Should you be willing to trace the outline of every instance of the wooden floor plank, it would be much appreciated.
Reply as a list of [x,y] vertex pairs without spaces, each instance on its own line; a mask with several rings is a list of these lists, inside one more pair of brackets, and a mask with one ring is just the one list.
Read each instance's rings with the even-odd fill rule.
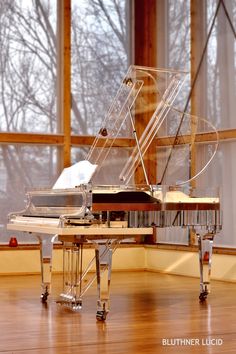
[[[198,300],[199,290],[199,279],[147,272],[115,272],[112,276],[111,303],[111,310],[105,323],[96,322],[96,286],[89,290],[84,300],[82,310],[76,314],[60,306],[55,303],[56,295],[60,293],[61,283],[61,276],[53,276],[53,293],[46,306],[40,304],[40,276],[0,276],[0,353],[33,354],[101,353],[105,354],[168,353],[235,353],[236,343],[236,284],[212,281],[212,291],[206,303],[200,304]],[[195,345],[172,345],[170,340],[175,341],[180,340],[184,341],[189,340],[195,340]],[[223,342],[222,345],[209,345],[209,339]]]

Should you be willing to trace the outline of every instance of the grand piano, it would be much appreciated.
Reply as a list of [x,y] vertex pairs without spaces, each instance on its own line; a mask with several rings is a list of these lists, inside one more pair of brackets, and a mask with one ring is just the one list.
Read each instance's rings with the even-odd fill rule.
[[[40,246],[42,282],[41,302],[46,302],[51,290],[52,249],[55,241],[61,241],[63,245],[63,289],[57,302],[76,311],[81,309],[83,296],[95,280],[98,294],[96,316],[97,320],[105,321],[110,308],[109,298],[112,264],[112,256],[118,245],[126,239],[134,243],[138,236],[148,236],[156,240],[159,228],[179,227],[188,228],[195,235],[199,250],[200,286],[199,301],[204,301],[210,291],[210,277],[213,238],[222,228],[219,190],[215,188],[202,188],[201,180],[216,152],[218,144],[218,134],[212,124],[204,119],[190,115],[180,107],[182,101],[178,99],[186,81],[187,73],[173,70],[167,70],[137,66],[131,66],[125,76],[100,129],[85,159],[64,170],[52,188],[27,191],[27,200],[25,210],[9,214],[7,229],[31,233],[39,240]],[[147,155],[150,162],[150,149],[157,152],[156,181],[152,182],[147,166]],[[125,138],[130,133],[130,147],[123,156],[120,150],[114,158],[114,148],[116,141]],[[85,267],[83,259],[83,251],[86,244],[94,247],[95,255]],[[210,141],[206,144],[199,143],[199,137],[206,133],[210,136]],[[143,177],[137,181],[137,174],[141,169]],[[91,271],[95,265],[96,272]],[[155,150],[159,143],[159,149]]]

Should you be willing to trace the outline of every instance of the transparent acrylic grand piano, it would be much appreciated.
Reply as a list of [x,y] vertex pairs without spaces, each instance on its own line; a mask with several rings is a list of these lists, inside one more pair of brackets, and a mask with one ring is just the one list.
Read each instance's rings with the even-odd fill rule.
[[[178,108],[183,87],[187,76],[186,72],[131,66],[126,74],[89,152],[85,160],[64,170],[52,189],[31,191],[27,192],[28,202],[24,211],[9,214],[8,229],[29,232],[36,235],[40,241],[41,249],[42,279],[42,301],[46,302],[51,290],[51,274],[52,248],[55,237],[63,243],[63,289],[57,302],[74,310],[81,309],[83,296],[95,280],[98,294],[96,318],[104,321],[110,308],[109,297],[113,254],[120,242],[138,235],[156,235],[158,228],[182,226],[191,229],[197,236],[199,248],[200,280],[200,300],[204,301],[210,291],[210,279],[212,244],[215,235],[221,228],[221,216],[219,190],[207,188],[192,188],[202,175],[215,155],[218,144],[218,135],[216,130],[207,120],[195,117]],[[146,156],[152,146],[158,147],[157,178],[154,183],[150,179]],[[83,249],[85,244],[93,245],[95,253],[93,258],[86,267],[83,261]],[[198,154],[200,137],[208,133],[208,143],[204,145],[204,153]],[[130,145],[123,155],[120,147],[118,155],[114,155],[114,147],[128,141]],[[136,174],[138,169],[143,171],[142,183],[136,183]],[[190,165],[194,158],[194,171]],[[91,272],[94,266],[97,271]]]

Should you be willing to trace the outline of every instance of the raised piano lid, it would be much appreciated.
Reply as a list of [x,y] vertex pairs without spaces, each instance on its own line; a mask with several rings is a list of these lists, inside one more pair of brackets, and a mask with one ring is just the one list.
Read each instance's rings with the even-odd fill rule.
[[[90,162],[98,166],[91,181],[95,184],[134,184],[133,177],[137,166],[141,164],[144,172],[146,183],[150,185],[145,169],[145,153],[155,137],[162,138],[157,141],[158,155],[158,184],[179,185],[188,183],[200,175],[209,164],[215,155],[219,140],[217,131],[213,125],[205,119],[190,115],[186,111],[186,101],[181,94],[188,73],[183,71],[161,69],[137,66],[132,65],[128,70],[106,116],[102,125],[86,158]],[[208,134],[209,138],[205,148],[205,152],[197,162],[196,171],[189,176],[189,158],[199,145],[200,137],[204,134]],[[119,145],[125,137],[134,142],[134,146],[129,149],[111,149],[117,145],[115,140],[119,140]],[[142,121],[143,117],[148,124],[143,126],[143,131],[136,129],[135,120]],[[111,165],[114,172],[111,178]]]
[[[106,167],[112,155],[112,149],[117,139],[129,138],[139,140],[139,146],[135,146],[130,156],[125,156],[124,161],[120,163],[120,172],[117,167],[121,158],[120,153],[117,158],[113,157],[113,163],[115,158],[116,162],[117,179],[113,180],[113,184],[123,183],[126,184],[132,183],[131,178],[135,169],[144,155],[149,146],[156,135],[158,130],[165,120],[186,78],[188,73],[183,71],[161,69],[131,65],[128,70],[105,118],[101,128],[98,133],[86,158],[90,163],[99,165],[92,180],[95,183],[110,184],[109,176],[109,172],[106,171]],[[149,122],[140,138],[135,126],[135,118],[143,116],[141,115],[145,114],[145,120]],[[104,178],[101,179],[101,173]]]

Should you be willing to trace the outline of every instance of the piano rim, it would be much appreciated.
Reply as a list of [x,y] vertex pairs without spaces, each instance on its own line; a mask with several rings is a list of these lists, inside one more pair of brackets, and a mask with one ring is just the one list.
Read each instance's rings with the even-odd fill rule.
[[192,203],[194,202],[169,202],[165,203],[92,203],[91,211],[149,211],[204,211],[211,210],[220,211],[220,203],[216,202],[211,203],[207,202],[206,203],[200,202]]

